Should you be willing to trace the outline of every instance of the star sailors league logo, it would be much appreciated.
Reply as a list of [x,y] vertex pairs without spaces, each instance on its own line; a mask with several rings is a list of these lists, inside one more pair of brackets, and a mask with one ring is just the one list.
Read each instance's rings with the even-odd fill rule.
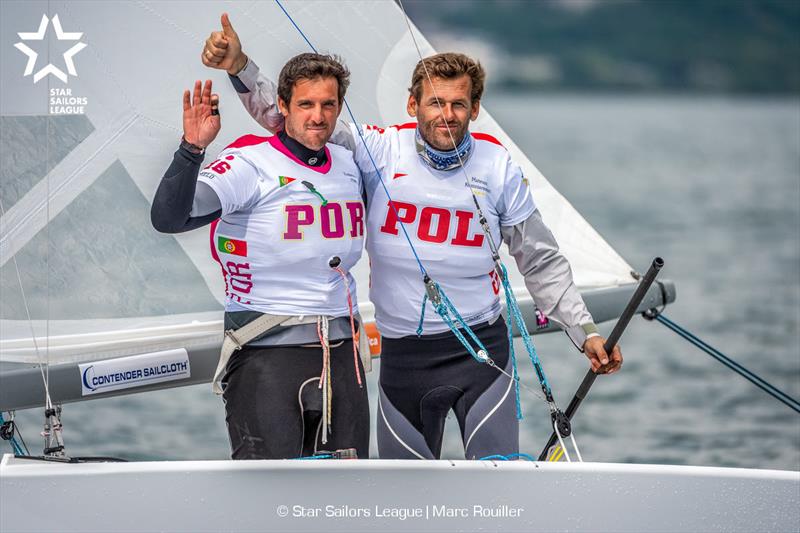
[[[36,67],[39,54],[31,48],[24,42],[20,42],[13,45],[28,57],[24,73],[26,77],[33,74],[33,80],[36,84],[49,73],[65,83],[68,83],[68,75],[76,77],[78,76],[73,59],[75,55],[88,45],[78,42],[63,53],[63,58],[68,74],[51,63],[42,67],[34,73]],[[54,15],[51,21],[58,41],[79,41],[84,32],[64,32],[61,25],[58,15]],[[34,32],[18,32],[19,37],[24,41],[44,41],[49,20],[47,16],[43,14],[38,30]]]

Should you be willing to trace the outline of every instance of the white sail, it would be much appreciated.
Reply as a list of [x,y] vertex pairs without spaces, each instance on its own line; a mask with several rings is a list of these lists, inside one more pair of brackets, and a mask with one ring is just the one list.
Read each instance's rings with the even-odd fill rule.
[[[35,362],[45,357],[51,363],[134,354],[220,338],[223,287],[218,265],[210,258],[207,229],[174,236],[158,235],[149,225],[149,204],[181,135],[181,95],[197,79],[212,79],[221,98],[222,130],[209,152],[213,154],[243,133],[264,133],[246,114],[224,72],[208,70],[198,61],[202,42],[219,24],[220,13],[227,10],[247,50],[266,72],[277,72],[288,58],[310,48],[275,2],[49,2],[3,3],[0,111],[3,120],[2,193],[3,213],[0,222],[0,362]],[[287,2],[285,6],[317,49],[343,56],[353,73],[348,99],[358,121],[386,125],[409,121],[405,108],[410,75],[418,57],[399,7],[389,0],[382,2]],[[631,284],[630,267],[536,169],[485,109],[471,129],[494,135],[510,150],[532,184],[535,200],[573,267],[578,286],[583,289]],[[67,73],[66,53],[77,41],[87,46],[71,56],[75,74],[65,83],[49,73],[34,84],[33,79],[47,62]],[[66,89],[72,98],[86,99],[82,115],[53,115],[53,103]],[[24,76],[30,57],[15,46],[18,42],[40,51],[31,75]],[[365,301],[368,263],[364,258],[354,271]],[[48,21],[42,41],[23,39],[25,33],[35,33],[45,15]],[[59,40],[54,23],[56,15],[64,35],[81,35],[79,39]],[[521,277],[511,268],[516,286],[522,288]],[[424,54],[434,49],[421,37]]]

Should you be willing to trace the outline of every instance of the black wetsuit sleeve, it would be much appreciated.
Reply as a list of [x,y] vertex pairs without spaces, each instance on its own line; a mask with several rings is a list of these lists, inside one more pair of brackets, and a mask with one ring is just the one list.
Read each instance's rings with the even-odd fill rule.
[[179,233],[205,226],[220,217],[221,209],[206,215],[195,217],[191,216],[198,176],[204,156],[200,154],[194,154],[180,147],[175,153],[171,164],[162,178],[155,195],[151,209],[151,223],[156,230],[163,233]]

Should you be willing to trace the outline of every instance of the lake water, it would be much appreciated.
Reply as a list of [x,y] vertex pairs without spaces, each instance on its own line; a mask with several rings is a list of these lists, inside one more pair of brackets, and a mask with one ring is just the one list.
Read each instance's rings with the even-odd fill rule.
[[[644,271],[656,254],[667,261],[661,276],[676,282],[678,300],[664,313],[795,398],[800,395],[800,100],[707,97],[543,96],[494,94],[484,104],[544,174],[635,269]],[[584,460],[601,461],[800,469],[800,416],[656,323],[635,318],[621,341],[626,362],[620,374],[599,378],[573,423]],[[71,455],[108,455],[134,459],[225,459],[229,454],[222,403],[206,385],[65,405],[63,417],[66,446]],[[537,348],[560,405],[565,408],[588,366],[584,357],[576,352],[563,334],[536,337]],[[521,423],[521,451],[537,455],[549,435],[547,409],[540,400],[523,392],[524,419]],[[41,449],[41,410],[16,413],[31,452]],[[464,458],[454,418],[448,422],[443,458]],[[529,364],[521,361],[523,379],[532,385],[536,382]],[[367,380],[374,409],[377,371]],[[613,325],[605,323],[600,329],[607,335]]]

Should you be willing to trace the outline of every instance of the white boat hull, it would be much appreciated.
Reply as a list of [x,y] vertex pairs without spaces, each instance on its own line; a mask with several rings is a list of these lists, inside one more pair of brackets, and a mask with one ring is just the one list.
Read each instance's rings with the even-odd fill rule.
[[0,466],[0,530],[5,531],[381,531],[750,531],[800,531],[800,472],[701,467],[589,463],[557,463],[465,461],[394,461],[390,460],[330,461],[212,461],[63,464],[18,459],[6,454]]

